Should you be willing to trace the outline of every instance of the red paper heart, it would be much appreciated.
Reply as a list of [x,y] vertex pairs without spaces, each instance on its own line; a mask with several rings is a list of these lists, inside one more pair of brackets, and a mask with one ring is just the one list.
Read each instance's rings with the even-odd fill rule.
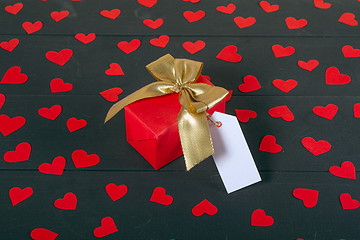
[[173,197],[169,195],[166,195],[166,192],[164,188],[160,187],[156,187],[153,192],[151,197],[150,200],[152,202],[158,203],[164,205],[168,205],[172,204],[173,200]]
[[1,109],[5,102],[5,95],[4,94],[0,94],[0,109]]
[[284,92],[287,93],[296,87],[298,83],[295,80],[291,79],[285,81],[280,79],[274,79],[272,83],[275,87]]
[[360,49],[355,49],[351,46],[349,45],[345,45],[347,46],[343,46],[342,50],[344,57],[360,57]]
[[331,4],[329,3],[324,3],[324,1],[322,0],[314,0],[313,3],[314,1],[314,6],[321,9],[327,9],[331,7]]
[[136,39],[134,39],[129,42],[123,41],[118,43],[117,47],[125,53],[128,54],[138,49],[141,43],[140,40]]
[[340,22],[346,24],[350,26],[357,26],[358,24],[358,23],[355,19],[355,15],[352,13],[343,13],[339,19],[338,22]]
[[332,120],[336,114],[338,110],[338,107],[336,105],[332,104],[328,104],[326,107],[318,106],[313,108],[313,112],[317,115],[321,117],[325,118],[329,120]]
[[121,198],[126,195],[126,194],[128,190],[128,188],[125,184],[117,186],[117,185],[113,183],[109,183],[105,188],[106,191],[110,198],[114,201],[115,201]]
[[166,35],[162,35],[158,38],[155,38],[150,40],[150,44],[154,46],[163,48],[167,45],[169,41],[169,37]]
[[228,93],[224,99],[226,102],[230,100],[232,96],[233,90],[228,90]]
[[51,15],[51,17],[55,22],[59,22],[61,20],[65,18],[69,15],[69,11],[64,10],[66,11],[61,11],[59,12],[55,11],[51,12],[50,17]]
[[253,17],[249,17],[245,18],[238,16],[240,17],[235,17],[234,20],[235,24],[241,29],[244,28],[251,26],[256,23],[256,19]]
[[331,85],[340,85],[347,84],[351,82],[351,78],[347,75],[343,74],[340,74],[340,72],[338,68],[334,67],[329,67],[326,71],[325,75],[326,83],[326,84]]
[[237,117],[240,122],[244,123],[248,122],[250,118],[255,118],[257,117],[257,113],[255,111],[249,110],[241,110],[235,109],[235,112]]
[[105,71],[105,74],[111,76],[115,76],[124,75],[123,71],[121,67],[118,63],[111,63],[110,66],[110,68]]
[[357,104],[354,104],[353,110],[354,112],[354,118],[360,118],[360,103],[355,103]]
[[348,161],[344,161],[341,165],[341,167],[335,166],[330,167],[329,172],[334,175],[338,177],[346,178],[351,179],[356,179],[356,173],[355,168],[352,162]]
[[103,10],[100,12],[100,16],[101,14],[102,16],[113,20],[117,18],[120,14],[122,12],[118,9],[111,9],[113,10],[108,11],[110,10]]
[[274,219],[270,216],[266,215],[264,210],[260,209],[257,209],[252,213],[251,218],[251,226],[265,227],[272,226],[274,223]]
[[74,117],[73,117],[69,119],[68,118],[67,124],[66,122],[67,127],[70,132],[73,132],[85,127],[87,125],[87,121],[83,119],[79,119],[79,120]]
[[197,217],[204,215],[202,214],[215,215],[218,211],[218,209],[206,199],[205,199],[198,204],[194,206],[192,210],[192,214]]
[[261,86],[258,81],[256,77],[251,75],[248,75],[244,77],[243,80],[244,83],[239,85],[238,87],[239,91],[246,93],[251,92],[252,92],[261,88]]
[[29,159],[31,151],[31,145],[27,142],[22,142],[16,146],[15,151],[10,151],[5,153],[4,156],[4,161],[7,162],[18,162],[30,160]]
[[14,187],[10,189],[9,194],[10,199],[13,206],[14,206],[25,200],[30,197],[33,193],[33,189],[31,187],[27,187],[23,189],[22,189],[18,187]]
[[205,42],[203,41],[199,40],[194,43],[187,41],[189,42],[184,42],[183,44],[183,48],[191,54],[193,54],[201,50],[205,47]]
[[24,117],[19,116],[12,118],[4,114],[3,114],[1,115],[0,116],[0,132],[5,136],[6,136],[14,132],[19,129],[24,125],[26,121]]
[[138,3],[142,5],[150,8],[154,6],[157,2],[157,0],[137,0]]
[[183,0],[182,1],[186,2],[197,3],[201,1],[199,0]]
[[155,20],[156,21],[149,19],[147,19],[143,20],[143,24],[153,29],[156,29],[160,27],[163,23],[163,19],[159,18]]
[[201,20],[205,15],[205,12],[201,10],[195,12],[189,11],[185,11],[183,14],[184,18],[185,17],[187,21],[191,23],[197,21]]
[[359,208],[360,204],[358,200],[352,199],[352,198],[350,194],[345,193],[340,195],[340,200],[342,207],[344,210],[351,209],[355,209]]
[[294,48],[290,46],[286,47],[285,48],[280,45],[273,45],[272,48],[272,50],[276,58],[289,56],[295,53],[295,49]]
[[287,17],[285,20],[286,24],[289,29],[297,29],[305,27],[308,23],[306,19],[300,19],[298,20],[292,17]]
[[54,202],[54,206],[57,208],[65,210],[75,210],[77,205],[77,198],[75,194],[70,192],[65,194],[64,198],[60,199],[58,199]]
[[293,196],[303,201],[304,206],[308,208],[312,208],[316,206],[318,199],[318,197],[319,191],[310,189],[302,188],[297,188],[293,190]]
[[64,83],[64,81],[63,80],[59,78],[56,78],[52,80],[50,84],[50,88],[52,93],[67,92],[72,90],[73,86],[71,83]]
[[299,67],[308,71],[311,71],[315,69],[319,64],[320,63],[316,60],[309,60],[308,62],[302,61],[298,61],[298,65]]
[[80,168],[89,167],[97,165],[100,161],[100,159],[98,155],[94,154],[89,155],[83,150],[75,150],[72,154],[72,159],[76,168]]
[[276,143],[276,139],[274,136],[270,135],[265,135],[261,141],[259,149],[261,151],[272,153],[278,153],[282,151],[282,147],[278,144]]
[[87,35],[86,35],[82,33],[79,33],[75,35],[75,39],[76,39],[81,42],[85,44],[87,44],[95,40],[96,36],[94,33],[90,33]]
[[95,229],[93,232],[96,237],[103,237],[109,235],[118,231],[118,230],[113,219],[110,217],[106,217],[101,220],[101,226]]
[[119,100],[118,94],[119,95],[124,91],[120,88],[116,87],[114,88],[112,88],[104,91],[99,94],[107,100],[107,101],[111,102],[115,102]]
[[310,152],[316,156],[328,152],[331,148],[331,144],[328,142],[324,140],[315,141],[313,138],[309,137],[306,137],[301,140],[302,145]]
[[58,234],[47,229],[43,228],[37,228],[33,230],[32,230],[30,235],[32,239],[37,240],[55,240],[57,238]]
[[7,6],[5,7],[5,11],[11,14],[15,15],[23,8],[23,4],[21,3],[15,3],[17,4]]
[[7,71],[0,82],[2,84],[20,84],[24,83],[28,80],[28,76],[25,74],[21,73],[21,68],[18,66],[14,66],[7,70]]
[[42,29],[43,25],[44,24],[40,21],[36,21],[35,23],[28,22],[24,22],[22,25],[23,29],[28,33],[26,34],[31,34],[36,32]]
[[266,12],[268,13],[277,11],[278,9],[279,11],[279,5],[272,5],[266,1],[261,1],[259,4],[262,9]]
[[42,173],[47,174],[58,175],[62,175],[66,164],[66,160],[64,157],[60,156],[57,157],[53,159],[52,164],[46,163],[41,164],[38,168],[38,170]]
[[48,51],[46,54],[46,58],[50,61],[61,66],[62,66],[72,57],[73,53],[74,52],[70,49],[64,49],[58,52],[54,51]]
[[231,3],[226,6],[218,6],[216,9],[217,11],[228,14],[232,14],[236,9],[236,6],[232,3]]
[[236,63],[240,62],[242,58],[241,55],[236,53],[237,51],[237,47],[233,45],[231,45],[224,47],[218,54],[216,57],[218,59],[229,62]]
[[16,38],[14,38],[7,42],[5,41],[0,43],[0,47],[7,51],[11,52],[16,48],[19,43],[19,40]]
[[271,116],[275,118],[281,118],[285,121],[292,121],[294,120],[294,116],[292,112],[291,113],[290,109],[285,105],[282,106],[274,107],[269,110],[268,113]]
[[50,108],[45,108],[45,107],[38,110],[38,114],[43,117],[52,120],[54,120],[59,116],[62,111],[62,107],[59,105],[55,105]]

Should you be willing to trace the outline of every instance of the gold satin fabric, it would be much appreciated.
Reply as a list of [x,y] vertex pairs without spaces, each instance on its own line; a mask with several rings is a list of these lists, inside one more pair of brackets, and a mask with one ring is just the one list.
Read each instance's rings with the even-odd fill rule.
[[213,154],[214,151],[205,113],[205,111],[211,108],[221,101],[228,93],[226,89],[201,83],[195,83],[201,72],[203,63],[186,59],[175,59],[169,54],[168,54],[145,66],[157,81],[146,86],[129,95],[112,106],[109,110],[105,119],[105,123],[120,111],[124,107],[136,101],[147,98],[160,96],[173,93],[179,93],[179,101],[182,106],[177,118],[179,134],[186,165],[186,169],[189,170],[197,164]]

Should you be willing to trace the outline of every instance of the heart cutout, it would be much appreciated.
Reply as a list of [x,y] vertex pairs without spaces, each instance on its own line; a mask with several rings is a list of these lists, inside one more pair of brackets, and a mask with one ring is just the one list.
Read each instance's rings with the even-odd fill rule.
[[248,75],[244,77],[243,80],[244,83],[239,85],[238,88],[240,92],[242,92],[246,93],[255,91],[261,88],[261,86],[256,77],[251,75]]
[[106,185],[105,189],[110,198],[114,201],[115,201],[121,198],[126,195],[126,194],[128,190],[128,188],[125,184],[117,186],[117,185],[113,183],[109,183],[111,184]]
[[190,23],[201,20],[205,15],[205,12],[201,10],[199,10],[195,12],[189,11],[185,11],[183,14],[183,15],[188,22]]
[[278,153],[282,151],[282,147],[278,144],[276,143],[276,139],[274,136],[270,135],[265,135],[261,141],[259,149],[261,151],[272,153]]
[[354,114],[354,118],[360,118],[360,103],[356,103],[355,105],[354,103],[353,110]]
[[312,208],[316,206],[318,199],[319,191],[310,189],[302,188],[297,188],[293,190],[293,195],[294,197],[303,201],[304,206],[308,208]]
[[65,11],[61,11],[59,12],[55,11],[51,12],[50,16],[51,16],[52,19],[56,22],[58,22],[65,18],[69,16],[69,11],[63,10]]
[[141,43],[140,40],[136,39],[134,39],[129,42],[123,41],[118,43],[117,47],[125,53],[128,54],[138,49]]
[[31,145],[27,142],[23,142],[19,144],[18,144],[15,149],[14,151],[9,151],[4,154],[4,161],[7,162],[18,162],[30,160],[29,159],[31,151]]
[[260,1],[259,6],[260,4],[260,6],[265,12],[269,13],[274,12],[279,10],[279,5],[272,5],[266,1]]
[[238,120],[243,123],[247,123],[249,120],[250,119],[256,118],[257,117],[257,113],[255,111],[249,110],[241,110],[235,109],[235,112]]
[[272,83],[275,87],[284,92],[287,93],[296,87],[298,84],[296,80],[290,79],[285,81],[280,79],[274,79]]
[[297,29],[305,27],[308,23],[306,19],[300,19],[298,20],[292,17],[287,17],[285,20],[286,24],[289,29]]
[[359,208],[360,204],[358,200],[352,199],[352,198],[350,194],[345,193],[340,195],[340,200],[342,207],[344,210],[355,209]]
[[60,156],[57,157],[53,159],[52,164],[46,163],[41,164],[38,168],[39,172],[46,174],[57,175],[62,175],[66,164],[66,160],[64,157]]
[[81,42],[85,44],[87,44],[95,40],[96,39],[96,35],[94,33],[90,33],[86,35],[83,33],[79,33],[75,35],[75,39],[76,39]]
[[112,88],[104,91],[99,94],[105,99],[110,102],[115,102],[119,100],[118,94],[119,95],[124,91],[121,88],[115,87],[116,88]]
[[322,0],[314,0],[313,3],[314,1],[314,6],[321,9],[327,9],[331,7],[331,4],[329,3],[324,3],[324,1]]
[[72,154],[72,159],[76,168],[80,168],[91,167],[97,165],[100,161],[100,159],[98,155],[94,154],[89,155],[83,150],[75,150]]
[[342,85],[347,84],[351,82],[351,78],[347,75],[343,74],[340,74],[340,72],[338,68],[334,67],[329,67],[326,71],[325,76],[326,84],[331,85]]
[[343,46],[342,50],[344,57],[348,58],[353,57],[360,57],[360,49],[355,49],[351,46],[350,45],[346,45],[344,46]]
[[234,20],[235,23],[240,29],[252,26],[253,25],[256,23],[256,19],[253,17],[249,17],[245,18],[238,16],[240,17],[235,17]]
[[358,23],[355,19],[355,15],[352,13],[343,13],[339,19],[338,22],[351,26],[357,26],[358,24]]
[[183,48],[191,54],[193,54],[201,50],[205,47],[205,42],[200,40],[197,41],[193,43],[188,41],[189,42],[184,42],[182,46],[183,46]]
[[292,121],[294,120],[294,116],[290,109],[285,105],[282,106],[274,107],[270,109],[269,108],[268,114],[272,117],[277,118],[281,118],[285,121]]
[[32,239],[37,240],[55,240],[57,238],[58,234],[47,229],[43,228],[35,228],[35,229],[31,231],[30,235]]
[[111,9],[113,10],[108,11],[110,10],[103,10],[100,12],[100,16],[101,15],[106,18],[108,18],[114,20],[120,15],[121,11],[118,9]]
[[352,162],[348,161],[344,161],[341,165],[341,167],[335,166],[330,167],[329,172],[334,175],[338,177],[346,178],[351,179],[356,179],[356,174],[355,167]]
[[31,34],[36,32],[42,29],[43,25],[44,24],[40,21],[37,21],[33,23],[29,22],[24,22],[22,25],[23,29],[25,30],[27,34]]
[[198,204],[194,206],[192,210],[192,214],[197,217],[201,216],[204,214],[211,215],[215,215],[218,211],[218,209],[211,203],[206,199],[205,199]]
[[154,46],[164,48],[168,43],[170,38],[166,35],[162,35],[160,36],[158,37],[160,38],[154,38],[150,40],[150,44]]
[[236,6],[232,3],[231,3],[226,6],[218,6],[216,9],[217,11],[228,14],[232,14],[236,9]]
[[264,227],[272,226],[274,223],[274,219],[270,216],[266,215],[264,210],[260,209],[257,209],[252,213],[251,218],[251,226]]
[[62,199],[58,199],[54,202],[54,206],[59,209],[66,210],[75,210],[77,205],[77,198],[75,194],[70,192],[68,193],[66,193]]
[[310,152],[314,155],[317,156],[324,153],[328,152],[331,148],[331,144],[328,142],[324,140],[315,141],[313,138],[309,137],[306,137],[301,140],[302,145]]
[[83,119],[77,119],[74,117],[73,117],[69,119],[68,120],[66,124],[69,131],[69,132],[73,132],[85,127],[87,125],[87,121]]
[[5,102],[5,95],[4,94],[0,94],[0,109],[1,109]]
[[16,131],[22,127],[26,122],[25,118],[19,116],[12,118],[4,114],[0,115],[0,132],[5,136],[6,136]]
[[124,75],[124,73],[121,67],[118,63],[111,63],[110,66],[110,68],[105,71],[105,74],[111,76],[117,76]]
[[50,61],[61,66],[65,65],[72,56],[73,55],[73,51],[70,49],[64,49],[58,52],[54,51],[48,51],[46,54],[46,58]]
[[153,192],[151,197],[150,200],[152,202],[158,203],[162,205],[168,205],[172,204],[173,200],[173,197],[169,195],[166,195],[166,192],[164,188],[160,187],[156,187]]
[[230,45],[225,47],[218,53],[219,54],[215,57],[218,59],[229,62],[236,63],[240,62],[242,58],[241,55],[237,54],[237,47],[233,45]]
[[159,18],[155,20],[147,19],[143,20],[143,23],[144,25],[149,27],[153,29],[156,29],[163,25],[163,19]]
[[338,109],[339,108],[335,105],[333,104],[329,104],[325,107],[319,106],[314,107],[313,110],[314,114],[315,114],[321,117],[325,118],[329,120],[332,120],[337,113]]
[[15,66],[8,69],[0,82],[2,84],[20,84],[24,83],[28,80],[28,76],[25,74],[21,73],[21,69],[19,66]]
[[61,105],[55,105],[49,108],[45,108],[45,107],[38,110],[38,114],[43,117],[47,119],[54,120],[59,116],[62,111],[62,109]]
[[64,81],[63,80],[59,78],[54,78],[50,83],[50,88],[52,93],[58,93],[71,91],[73,89],[73,85],[70,83],[64,83]]
[[272,46],[272,50],[276,58],[285,57],[289,56],[295,53],[295,49],[294,48],[290,46],[286,47],[282,47],[282,46],[277,44]]
[[5,7],[5,11],[11,14],[15,15],[23,8],[23,4],[21,3],[15,3],[17,4],[7,6]]
[[108,235],[113,234],[113,233],[118,232],[118,230],[113,219],[110,217],[106,217],[101,220],[101,226],[95,229],[93,232],[96,237],[104,237]]
[[309,60],[308,62],[302,61],[298,61],[298,66],[303,69],[308,71],[312,71],[313,70],[319,65],[319,62],[316,60]]
[[0,47],[7,51],[11,52],[16,48],[19,43],[19,40],[17,38],[13,38],[15,39],[12,39],[7,42],[5,41],[0,43]]
[[153,7],[157,2],[157,0],[137,0],[138,3],[149,8]]
[[33,189],[31,187],[27,187],[23,189],[22,189],[18,187],[14,187],[10,189],[9,194],[10,199],[13,206],[14,206],[18,204],[29,198],[33,193]]

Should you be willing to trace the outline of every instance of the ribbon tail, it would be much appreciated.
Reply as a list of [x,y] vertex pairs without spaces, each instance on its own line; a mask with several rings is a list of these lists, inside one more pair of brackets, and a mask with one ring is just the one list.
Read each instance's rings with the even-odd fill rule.
[[182,107],[178,116],[178,126],[181,144],[185,160],[186,167],[187,171],[214,153],[211,137],[206,117],[205,112],[199,113],[191,113],[187,111],[184,107]]
[[167,94],[169,94],[173,92],[172,88],[174,84],[162,82],[155,82],[150,84],[149,84],[142,88],[129,95],[116,103],[110,108],[105,119],[105,123],[111,119],[113,117],[126,106],[132,103],[142,99],[153,97],[161,96]]

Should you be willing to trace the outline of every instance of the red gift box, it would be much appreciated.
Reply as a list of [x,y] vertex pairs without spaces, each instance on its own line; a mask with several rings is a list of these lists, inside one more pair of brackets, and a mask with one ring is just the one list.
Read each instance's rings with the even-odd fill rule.
[[[149,98],[137,101],[125,107],[125,117],[127,141],[157,170],[169,163],[183,154],[178,130],[177,117],[181,108],[178,93],[174,93],[158,97]],[[216,111],[225,113],[225,99],[224,99],[211,109],[207,111],[210,114]],[[205,77],[200,75],[196,82],[214,85]]]

